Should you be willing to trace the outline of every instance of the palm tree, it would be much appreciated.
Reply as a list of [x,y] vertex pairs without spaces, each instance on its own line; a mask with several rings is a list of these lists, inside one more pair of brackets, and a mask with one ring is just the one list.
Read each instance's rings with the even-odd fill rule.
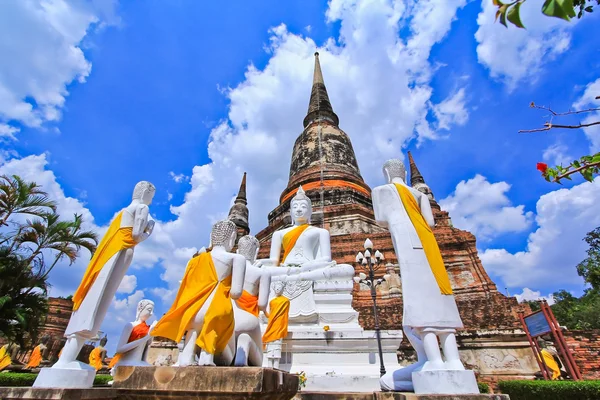
[[3,174],[0,178],[0,227],[7,224],[8,218],[14,214],[28,214],[40,216],[48,212],[48,209],[56,212],[56,203],[52,201],[47,197],[47,193],[43,191],[39,185],[34,182],[27,182],[16,175],[9,176]]
[[86,230],[82,230],[82,215],[76,213],[73,220],[60,220],[58,214],[52,212],[42,215],[43,219],[29,220],[22,226],[19,235],[15,240],[20,248],[25,242],[34,246],[27,260],[30,264],[39,257],[43,258],[43,251],[48,250],[55,251],[54,260],[52,264],[47,268],[41,267],[38,272],[38,276],[43,279],[45,278],[58,262],[66,256],[69,260],[71,265],[77,258],[78,254],[82,247],[87,249],[93,254],[98,243],[97,235],[92,231]]

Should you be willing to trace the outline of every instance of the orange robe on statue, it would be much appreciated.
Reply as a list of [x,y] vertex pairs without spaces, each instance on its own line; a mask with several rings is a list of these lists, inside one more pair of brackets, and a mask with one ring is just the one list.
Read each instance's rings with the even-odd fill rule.
[[[145,321],[141,321],[138,325],[134,326],[130,335],[128,339],[127,343],[131,343],[144,337],[148,334],[150,327]],[[108,368],[113,368],[115,364],[119,361],[122,356],[122,353],[116,353],[110,362]]]
[[422,215],[418,204],[415,198],[411,193],[408,188],[403,185],[394,183],[402,202],[421,242],[426,257],[432,272],[442,295],[452,295],[453,293],[449,277],[447,272],[435,237],[430,227]]
[[25,369],[29,369],[38,367],[40,364],[42,360],[41,350],[41,346],[39,345],[34,348],[34,349],[31,354],[28,362],[26,366],[25,365]]
[[231,282],[231,274],[222,281],[218,280],[211,253],[207,252],[200,254],[189,261],[181,284],[175,300],[169,311],[160,319],[151,333],[152,336],[159,336],[168,338],[178,343],[192,321],[214,291],[214,295],[204,317],[204,322],[196,343],[201,348],[209,354],[218,354],[224,350],[233,334],[234,330],[234,320],[233,307],[230,296]]
[[544,364],[547,366],[551,373],[551,380],[555,380],[559,378],[561,375],[560,367],[559,367],[551,353],[545,349],[542,349],[541,352]]
[[102,368],[102,353],[105,349],[101,346],[97,346],[99,347],[94,348],[90,354],[89,357],[89,365],[95,368],[96,370],[97,371]]
[[280,264],[284,263],[291,250],[293,249],[300,235],[311,225],[305,224],[296,227],[292,229],[283,235],[282,241],[282,245],[284,252],[282,259]]
[[240,298],[236,299],[236,303],[239,308],[257,317],[259,316],[258,297],[251,294],[245,290],[244,290]]
[[4,345],[0,350],[0,371],[1,371],[10,365],[11,365],[12,361],[9,354],[8,353],[8,345]]
[[96,249],[79,286],[73,296],[73,310],[77,311],[105,264],[115,255],[122,250],[134,247],[136,244],[132,237],[132,227],[125,227],[121,228],[122,210],[111,223],[109,228]]
[[269,306],[268,324],[264,334],[263,335],[263,342],[264,344],[278,340],[286,337],[288,333],[288,324],[289,318],[290,300],[284,296],[277,296],[270,301]]

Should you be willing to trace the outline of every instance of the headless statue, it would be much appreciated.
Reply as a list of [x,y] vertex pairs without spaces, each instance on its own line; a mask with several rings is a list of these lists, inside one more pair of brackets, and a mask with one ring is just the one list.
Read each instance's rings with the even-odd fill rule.
[[96,371],[100,370],[103,366],[103,362],[105,358],[107,353],[105,347],[107,342],[107,338],[105,335],[100,341],[98,346],[94,348],[91,352],[89,356],[89,365],[93,367]]
[[[90,262],[79,287],[73,296],[74,308],[68,325],[65,332],[67,341],[61,352],[58,360],[51,369],[95,370],[90,366],[75,360],[86,341],[92,338],[97,334],[119,285],[133,259],[134,247],[148,238],[152,233],[154,226],[154,221],[149,218],[149,206],[155,193],[155,188],[150,182],[142,181],[135,185],[131,204],[118,213],[111,223],[100,243]],[[43,380],[41,375],[37,377],[34,387],[56,387],[57,383],[53,381],[49,374],[44,374]]]
[[239,366],[262,366],[263,357],[261,331],[259,317],[259,311],[265,311],[268,303],[271,278],[269,273],[254,265],[260,246],[259,241],[253,236],[247,235],[239,238],[237,253],[245,257],[246,263],[246,268],[242,296],[233,302],[233,307],[235,320],[236,354],[234,365]]
[[[455,330],[463,326],[452,291],[451,284],[436,241],[431,229],[435,223],[427,195],[405,184],[406,169],[400,160],[388,160],[382,168],[388,184],[377,187],[373,190],[372,195],[375,217],[378,224],[389,229],[396,254],[400,265],[403,297],[403,328],[410,342],[417,351],[418,357],[417,363],[388,373],[382,377],[380,382],[383,390],[412,390],[412,372],[432,370],[464,370],[459,355],[455,337]],[[444,359],[440,350],[438,339],[441,343]]]
[[288,328],[290,304],[290,300],[283,296],[285,284],[277,282],[273,285],[275,297],[270,301],[268,311],[264,313],[268,318],[268,324],[262,339],[266,349],[268,363],[268,367],[278,369],[281,357],[282,345],[283,339],[288,335]]
[[151,365],[146,361],[147,352],[153,337],[149,335],[149,331],[154,327],[155,323],[151,326],[147,325],[147,320],[153,315],[154,303],[150,300],[144,299],[138,303],[136,316],[136,320],[125,325],[116,348],[116,353],[108,367],[113,368],[119,366],[147,366]]
[[246,263],[243,256],[231,252],[237,235],[235,224],[230,220],[216,222],[212,229],[211,236],[212,251],[201,253],[189,261],[176,298],[171,308],[158,322],[150,334],[154,336],[162,336],[178,342],[187,330],[183,350],[178,359],[178,366],[187,366],[195,363],[195,345],[202,349],[197,365],[231,365],[235,354],[234,317],[231,299],[238,299],[242,295]]
[[[312,287],[313,281],[321,280],[340,279],[352,279],[355,269],[349,265],[338,265],[331,259],[330,236],[328,230],[309,225],[312,214],[312,203],[300,185],[296,194],[291,201],[291,214],[293,226],[279,230],[273,233],[271,241],[270,259],[260,261],[271,274],[273,282],[280,281],[288,282],[284,290],[285,295],[291,300],[290,317],[302,322],[315,321],[318,317]],[[283,257],[279,256],[283,248]]]

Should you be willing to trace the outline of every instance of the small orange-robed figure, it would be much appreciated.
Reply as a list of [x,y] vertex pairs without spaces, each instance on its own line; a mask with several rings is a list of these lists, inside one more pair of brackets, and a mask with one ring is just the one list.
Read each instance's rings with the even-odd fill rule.
[[288,335],[288,327],[290,304],[290,300],[283,295],[284,284],[278,283],[273,286],[276,297],[271,300],[269,304],[269,311],[265,313],[268,318],[268,324],[263,337],[263,342],[267,352],[268,365],[272,368],[278,368],[281,355],[281,346],[282,340]]
[[92,351],[89,356],[89,364],[96,369],[96,371],[100,370],[103,366],[103,362],[106,355],[106,351],[105,346],[107,342],[107,337],[105,336],[100,340],[100,344],[95,348]]
[[[145,337],[149,334],[150,327],[145,321],[141,321],[140,323],[134,326],[129,337],[127,341],[128,344]],[[116,353],[109,364],[109,368],[113,368],[116,363],[121,359],[123,353]]]

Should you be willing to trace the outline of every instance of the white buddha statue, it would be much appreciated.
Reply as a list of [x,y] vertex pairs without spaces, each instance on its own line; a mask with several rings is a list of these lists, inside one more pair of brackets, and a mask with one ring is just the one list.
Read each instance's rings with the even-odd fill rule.
[[236,354],[234,365],[239,366],[261,366],[263,361],[262,338],[259,317],[259,311],[265,311],[269,300],[271,278],[269,273],[254,265],[261,243],[253,236],[247,235],[239,238],[237,252],[246,259],[246,268],[242,296],[236,300],[232,300],[235,320]]
[[109,368],[120,366],[148,366],[150,365],[146,360],[147,351],[152,341],[152,336],[149,335],[149,331],[153,328],[156,322],[149,326],[146,321],[153,315],[154,304],[151,300],[143,299],[138,304],[136,317],[135,321],[125,325],[117,345],[116,353],[110,363]]
[[178,358],[178,366],[187,366],[195,363],[195,349],[197,344],[202,349],[197,365],[231,365],[235,354],[234,313],[231,299],[239,299],[243,291],[246,261],[242,255],[231,253],[237,234],[235,224],[227,219],[214,224],[211,233],[211,241],[212,251],[200,253],[189,261],[176,298],[170,309],[158,322],[150,334],[154,336],[165,337],[178,342],[186,331],[184,347]]
[[[271,242],[270,259],[260,261],[271,274],[273,281],[287,281],[284,292],[285,296],[291,300],[290,319],[299,322],[315,322],[318,318],[312,286],[314,281],[322,280],[339,279],[351,280],[354,274],[354,268],[349,265],[339,265],[332,261],[330,243],[330,235],[328,230],[309,225],[312,214],[312,203],[300,185],[296,194],[291,201],[291,215],[293,226],[273,232]],[[283,257],[279,256],[283,248]]]
[[135,185],[131,203],[114,218],[96,250],[90,262],[78,289],[73,296],[74,309],[65,332],[67,341],[56,363],[50,368],[43,369],[34,383],[34,387],[84,388],[92,386],[95,373],[94,367],[75,360],[86,341],[96,336],[116,292],[133,259],[134,247],[148,238],[153,231],[154,221],[150,219],[149,208],[155,193],[155,188],[150,182],[142,181]]
[[[455,330],[463,326],[453,294],[451,284],[436,241],[431,229],[435,223],[427,194],[406,185],[405,181],[406,171],[403,163],[399,160],[388,160],[382,168],[388,184],[377,187],[373,190],[372,195],[375,217],[378,224],[389,229],[401,272],[403,303],[403,327],[409,340],[418,353],[418,363],[388,373],[381,378],[381,385],[383,390],[413,390],[412,373],[419,371],[452,370],[464,370],[459,355],[455,337]],[[440,353],[440,340],[444,358]]]

